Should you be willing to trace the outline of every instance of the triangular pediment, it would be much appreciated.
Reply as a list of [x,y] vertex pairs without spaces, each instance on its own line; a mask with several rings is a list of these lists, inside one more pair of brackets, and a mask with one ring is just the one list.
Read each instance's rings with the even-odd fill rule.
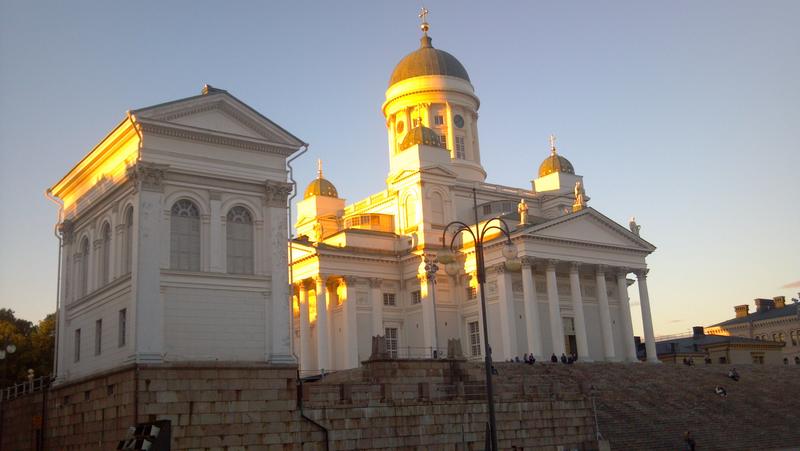
[[620,225],[593,209],[589,208],[579,212],[564,216],[532,227],[526,231],[526,235],[542,238],[548,238],[587,244],[636,249],[652,252],[655,248],[654,246]]
[[132,112],[139,121],[156,123],[161,126],[171,126],[200,133],[209,133],[234,138],[253,140],[280,146],[298,148],[304,144],[301,140],[224,90],[214,90],[205,94],[136,110]]

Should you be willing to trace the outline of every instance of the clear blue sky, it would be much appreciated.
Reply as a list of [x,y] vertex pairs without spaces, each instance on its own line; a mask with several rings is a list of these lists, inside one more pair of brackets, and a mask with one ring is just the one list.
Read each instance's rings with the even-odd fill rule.
[[[633,214],[642,226],[643,236],[659,248],[647,261],[652,269],[649,279],[656,334],[669,334],[732,317],[733,305],[779,294],[797,296],[800,273],[800,205],[798,185],[800,155],[800,1],[714,1],[634,2],[427,2],[434,46],[455,54],[466,67],[482,102],[479,122],[483,163],[492,182],[526,188],[548,150],[548,134],[557,134],[559,147],[584,177],[591,205],[624,225]],[[54,310],[57,244],[52,232],[57,210],[43,194],[132,109],[197,94],[204,83],[224,88],[311,144],[309,153],[297,165],[297,177],[303,187],[314,175],[316,157],[324,160],[325,174],[351,202],[382,189],[389,166],[385,130],[380,108],[391,70],[401,57],[418,46],[417,2],[212,2],[208,1],[42,2],[1,0],[0,11],[0,304],[33,321]]]

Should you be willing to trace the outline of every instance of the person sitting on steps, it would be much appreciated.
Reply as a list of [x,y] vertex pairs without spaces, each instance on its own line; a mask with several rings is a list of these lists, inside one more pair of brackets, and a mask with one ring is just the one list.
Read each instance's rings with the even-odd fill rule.
[[554,352],[551,356],[551,362],[554,363],[558,363],[558,359]]
[[565,364],[567,363],[567,359],[565,354],[563,352],[560,358],[561,362],[561,363]]
[[740,378],[739,374],[734,367],[728,373],[728,377],[733,380],[737,382]]
[[727,393],[723,386],[717,385],[715,388],[715,393],[720,396],[723,397],[727,397]]

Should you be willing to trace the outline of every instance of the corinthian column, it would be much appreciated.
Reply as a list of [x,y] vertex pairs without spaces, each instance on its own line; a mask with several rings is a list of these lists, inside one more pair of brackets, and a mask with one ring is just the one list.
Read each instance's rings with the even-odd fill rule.
[[316,327],[317,337],[317,352],[318,368],[320,371],[327,370],[331,370],[330,351],[331,340],[329,336],[328,314],[327,307],[326,278],[319,274],[315,279],[315,296],[317,316],[317,323]]
[[355,285],[357,279],[352,276],[345,276],[343,280],[345,287],[346,298],[343,307],[343,329],[345,336],[345,355],[346,361],[343,369],[357,368],[359,366],[358,357],[358,336],[356,302],[357,304]]
[[579,272],[581,263],[573,262],[570,268],[570,283],[574,314],[575,314],[575,328],[577,349],[577,353],[579,360],[584,362],[591,361],[589,354],[588,343],[585,320],[584,309],[581,290]]
[[613,335],[610,312],[605,275],[605,265],[598,265],[596,269],[596,290],[600,311],[601,328],[603,337],[604,353],[605,359],[610,361],[615,359],[615,353],[613,339]]
[[541,325],[536,294],[535,280],[532,273],[533,260],[527,257],[522,257],[522,271],[523,293],[524,305],[526,321],[526,335],[528,352],[533,354],[539,361],[545,357],[542,348]]
[[372,278],[368,281],[370,282],[370,299],[372,306],[372,336],[382,335],[386,334],[383,327],[383,302],[381,288],[382,280],[378,278]]
[[659,363],[656,350],[653,326],[652,322],[650,305],[646,279],[649,269],[644,269],[635,271],[637,278],[641,308],[644,333],[645,337],[645,344],[647,356],[647,361],[651,363]]
[[553,352],[557,357],[566,352],[565,351],[564,336],[562,320],[560,308],[556,274],[556,268],[557,260],[548,260],[546,268],[546,280],[551,330],[551,336],[553,347]]
[[300,369],[303,371],[308,371],[312,369],[311,348],[311,341],[310,324],[308,298],[308,290],[306,281],[300,281],[298,288],[298,299],[300,315],[299,321],[300,337]]
[[633,334],[632,323],[629,301],[627,290],[627,268],[620,268],[617,273],[617,290],[619,294],[620,308],[622,324],[622,329],[625,345],[622,351],[624,354],[624,360],[636,363],[637,359],[635,345]]
[[503,347],[503,359],[512,359],[518,355],[517,345],[516,322],[515,304],[513,296],[512,281],[511,273],[506,269],[505,264],[498,264],[493,268],[496,275],[497,292],[499,301],[500,313],[501,334]]

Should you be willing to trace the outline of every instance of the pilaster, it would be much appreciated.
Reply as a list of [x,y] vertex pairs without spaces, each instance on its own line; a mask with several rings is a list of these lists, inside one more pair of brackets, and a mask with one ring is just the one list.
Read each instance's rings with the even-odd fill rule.
[[267,341],[268,345],[266,359],[273,363],[297,363],[291,351],[292,320],[289,287],[288,269],[286,264],[288,260],[287,199],[292,188],[290,184],[284,182],[269,181],[265,183],[265,205],[267,229],[270,233],[270,240],[268,246],[269,263],[266,272],[271,276],[271,298],[268,302],[266,317],[272,321],[267,329],[268,337]]

